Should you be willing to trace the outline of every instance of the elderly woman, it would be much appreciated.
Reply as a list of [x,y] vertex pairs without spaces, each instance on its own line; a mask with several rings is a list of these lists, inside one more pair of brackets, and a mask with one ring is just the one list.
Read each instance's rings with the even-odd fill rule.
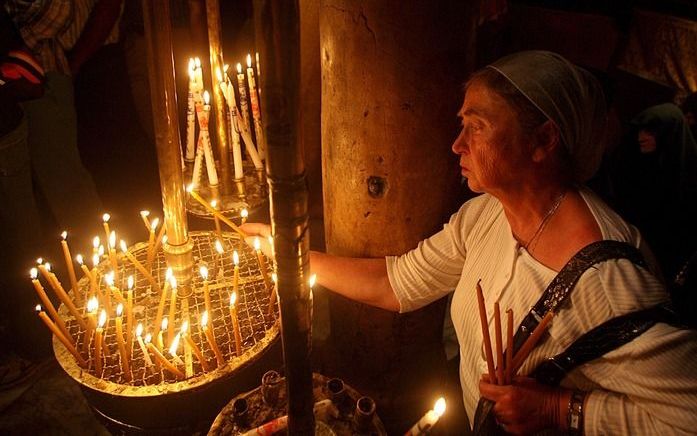
[[[596,171],[602,152],[602,132],[605,120],[604,101],[594,77],[554,53],[536,51],[514,54],[480,70],[467,82],[464,102],[458,114],[463,128],[451,148],[460,158],[461,171],[472,190],[483,194],[465,203],[440,232],[425,240],[409,253],[384,259],[348,259],[312,252],[311,263],[323,287],[353,299],[400,313],[418,309],[454,291],[451,314],[459,342],[461,358],[460,377],[467,414],[473,419],[480,396],[495,402],[492,413],[506,432],[525,434],[550,429],[589,434],[688,434],[697,428],[697,334],[657,322],[636,339],[568,372],[559,386],[546,386],[530,378],[516,377],[510,385],[495,385],[488,382],[475,287],[480,280],[488,308],[497,301],[503,309],[511,308],[518,326],[558,273],[581,248],[603,239],[625,242],[649,255],[642,245],[641,236],[592,193],[580,185]],[[610,259],[587,270],[579,279],[569,297],[557,310],[548,332],[521,367],[520,375],[528,375],[549,357],[562,352],[586,332],[612,318],[662,303],[669,297],[651,271],[627,259]],[[267,235],[269,227],[249,224],[246,231]]]

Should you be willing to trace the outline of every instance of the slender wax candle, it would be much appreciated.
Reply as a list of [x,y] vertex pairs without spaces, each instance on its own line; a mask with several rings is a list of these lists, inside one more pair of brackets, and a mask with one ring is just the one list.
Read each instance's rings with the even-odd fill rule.
[[432,428],[438,421],[440,417],[444,414],[446,407],[445,399],[441,397],[436,402],[433,409],[428,411],[405,435],[406,436],[426,435],[430,432]]
[[66,348],[76,359],[79,365],[84,368],[87,367],[87,363],[83,357],[79,353],[73,344],[63,335],[59,329],[55,324],[42,309],[40,305],[36,305],[36,310],[40,318],[49,329],[61,342]]
[[116,319],[115,319],[117,343],[119,351],[120,357],[120,364],[121,370],[124,375],[124,378],[129,382],[132,378],[130,374],[130,368],[128,356],[126,350],[126,345],[123,333],[123,323],[122,316],[124,307],[122,303],[118,303],[116,310]]
[[230,297],[230,306],[229,308],[234,330],[235,343],[236,355],[240,356],[242,352],[241,349],[241,336],[239,324],[238,319],[237,307],[236,303],[237,297],[237,293],[233,292]]
[[209,314],[205,310],[201,316],[200,324],[209,344],[215,355],[218,367],[222,366],[225,362],[216,342],[214,333],[209,322]]
[[77,280],[73,263],[69,248],[67,241],[67,231],[63,231],[61,234],[62,239],[61,244],[67,269],[68,269],[69,278],[74,295],[79,305],[82,301],[82,296],[79,289],[77,285]]

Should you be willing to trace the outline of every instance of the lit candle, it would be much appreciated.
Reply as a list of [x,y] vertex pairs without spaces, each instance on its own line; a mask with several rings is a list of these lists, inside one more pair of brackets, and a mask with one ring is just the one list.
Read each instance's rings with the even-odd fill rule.
[[195,124],[196,118],[194,96],[196,86],[195,67],[195,62],[193,58],[189,58],[188,68],[189,82],[187,100],[187,131],[186,129],[187,136],[185,158],[188,161],[193,161],[195,150]]
[[237,251],[235,250],[233,253],[234,275],[233,273],[233,293],[237,293],[238,292],[239,282],[239,256]]
[[[238,83],[242,77],[242,84],[240,88],[240,93],[244,92],[245,100],[240,99],[241,106],[240,115],[237,119],[238,128],[244,142],[246,151],[253,163],[256,170],[259,171],[263,169],[263,164],[252,138],[248,122],[248,110],[246,102],[246,92],[244,86],[244,75],[238,74]],[[241,73],[241,65],[237,63],[238,67],[238,71]]]
[[433,409],[428,411],[405,435],[406,436],[426,435],[430,432],[432,428],[438,421],[440,417],[444,414],[446,407],[445,399],[441,397],[436,402]]
[[120,357],[120,366],[126,380],[131,381],[129,360],[127,355],[125,341],[123,333],[122,321],[123,307],[123,303],[118,303],[116,310],[116,321],[115,319],[116,331],[117,343],[119,351]]
[[248,235],[244,232],[236,225],[230,220],[215,209],[205,200],[197,193],[194,191],[194,187],[191,183],[187,188],[187,192],[197,201],[213,215],[217,215],[219,219],[237,233],[244,238]]
[[93,256],[99,254],[100,238],[97,236],[95,236],[92,241],[93,249],[93,253],[92,251]]
[[177,281],[173,278],[171,284],[170,306],[169,309],[169,319],[168,334],[167,336],[168,340],[168,344],[172,343],[174,336],[174,326],[176,313],[177,299]]
[[236,301],[237,299],[237,293],[233,292],[230,297],[230,305],[229,309],[233,325],[235,341],[236,355],[239,356],[241,355],[241,336],[238,318]]
[[215,249],[217,253],[216,270],[216,274],[215,272],[216,277],[221,276],[223,273],[224,269],[224,265],[223,256],[224,250],[221,242],[218,238],[215,242]]
[[92,281],[90,284],[91,288],[91,292],[98,296],[99,299],[102,299],[101,290],[99,286],[98,287],[99,275],[98,267],[100,259],[99,254],[94,254],[92,258],[93,268],[91,272],[92,277]]
[[209,344],[215,355],[218,367],[222,366],[225,362],[216,342],[214,333],[209,323],[209,314],[205,310],[201,316],[200,324]]
[[136,338],[144,358],[145,363],[147,368],[152,372],[153,363],[143,341],[142,335],[143,329],[142,323],[139,323],[136,328]]
[[278,278],[276,273],[274,272],[273,271],[272,276],[273,287],[270,294],[269,301],[268,311],[267,312],[269,316],[271,316],[275,315],[275,311],[274,311],[276,303],[277,295],[277,282]]
[[63,304],[65,304],[69,311],[83,330],[87,330],[87,326],[74,304],[54,274],[50,272],[50,263],[38,264],[38,269],[49,283],[57,296]]
[[62,239],[61,244],[64,257],[68,271],[70,281],[73,292],[73,296],[74,295],[79,305],[82,300],[82,297],[79,289],[77,284],[77,280],[72,259],[67,241],[67,231],[63,231],[61,234]]
[[165,331],[167,330],[169,322],[167,317],[164,317],[161,322],[160,329],[158,332],[157,339],[157,348],[161,350],[164,350],[165,345],[164,344],[164,340],[163,336]]
[[154,257],[154,247],[156,231],[157,227],[159,224],[159,218],[155,218],[155,219],[151,221],[151,225],[149,231],[148,244],[146,261],[147,269],[150,271]]
[[263,160],[265,157],[265,144],[261,120],[261,114],[259,104],[259,99],[257,94],[256,83],[254,76],[254,71],[252,67],[252,59],[250,53],[247,56],[247,76],[249,85],[251,108],[257,141],[259,157]]
[[245,224],[248,218],[249,213],[247,209],[245,208],[243,208],[240,213],[241,220],[241,224]]
[[102,217],[103,221],[103,225],[105,236],[105,241],[109,241],[111,231],[109,226],[110,214],[108,213],[104,213]]
[[141,210],[140,213],[141,219],[142,219],[146,229],[147,230],[149,231],[151,226],[149,218],[150,212],[147,210]]
[[[231,84],[226,80],[220,82],[220,87],[226,97],[230,117],[232,141],[234,176],[235,180],[240,180],[244,178],[241,150],[240,138],[238,122],[238,117],[236,100],[234,90]],[[227,63],[224,67],[226,77],[227,79]]]
[[210,312],[211,310],[211,305],[209,292],[208,275],[208,270],[206,266],[200,266],[200,273],[203,280],[203,288],[205,307],[205,311]]
[[50,319],[46,313],[42,311],[41,305],[37,305],[36,310],[39,316],[44,323],[49,329],[63,344],[66,348],[76,359],[81,367],[87,367],[87,363],[83,357],[79,354],[73,343],[70,342],[61,332],[54,322]]
[[191,348],[196,356],[204,372],[209,372],[209,367],[204,356],[200,349],[195,342],[191,337],[188,330],[189,326],[188,319],[182,323],[181,330],[181,335]]
[[87,316],[88,322],[90,329],[86,331],[83,340],[83,344],[82,349],[85,354],[89,356],[89,346],[91,337],[94,331],[97,327],[97,321],[96,316],[98,312],[99,307],[97,297],[93,296],[88,299],[86,306]]
[[163,219],[162,225],[160,226],[160,230],[158,233],[154,247],[153,251],[155,259],[157,256],[158,251],[161,243],[166,243],[167,239],[166,238],[165,231],[166,233],[166,227]]
[[96,331],[95,340],[95,352],[94,356],[97,375],[99,377],[101,377],[102,369],[102,338],[104,329],[107,319],[107,313],[103,308],[100,313],[98,324]]
[[204,100],[203,113],[203,118],[200,122],[201,131],[201,135],[203,138],[203,148],[209,182],[212,187],[218,185],[218,178],[214,158],[212,152],[212,147],[210,141],[210,137],[208,129],[208,124],[210,116],[210,96],[207,90],[203,95]]
[[[144,352],[144,354],[149,356],[150,352],[149,353],[152,337],[153,336],[149,333],[148,332],[144,338],[144,344],[148,352]],[[159,373],[161,365],[159,360],[155,359],[154,364],[155,368]],[[155,347],[153,346],[153,348],[157,348]]]
[[53,321],[58,327],[63,336],[75,345],[75,341],[70,334],[64,322],[57,312],[38,279],[38,272],[36,268],[32,268],[30,271],[30,276],[34,287],[40,299],[50,315]]
[[112,291],[113,293],[113,271],[104,275],[104,279],[106,284],[106,288],[104,294],[104,303],[107,313],[112,313],[111,296]]
[[126,336],[127,351],[130,358],[132,353],[133,343],[133,297],[134,278],[132,275],[127,278],[127,293],[126,316],[126,325],[127,337]]
[[237,75],[238,89],[240,98],[241,120],[243,124],[244,122],[244,127],[240,126],[241,130],[245,130],[250,131],[250,123],[251,119],[247,93],[245,83],[245,77],[243,73],[241,63],[237,63],[236,67],[237,69]]
[[[92,280],[92,275],[89,269],[84,263],[84,259],[82,255],[77,253],[76,260],[79,265],[85,277],[91,282]],[[91,288],[89,292],[94,292]]]
[[114,280],[118,282],[118,265],[116,253],[116,233],[112,229],[109,239],[109,243],[108,252],[114,274]]
[[175,364],[183,366],[185,365],[183,361],[181,360],[177,354],[177,350],[179,345],[180,339],[180,333],[177,333],[174,337],[170,345],[169,350],[168,350],[173,359],[175,363]]
[[[221,228],[220,221],[217,215],[218,214],[214,215],[213,214],[215,227],[216,229],[216,233],[218,237],[218,238],[222,238],[222,233]],[[218,206],[217,201],[216,199],[212,199],[210,203],[212,207],[216,210],[218,210]]]
[[196,90],[200,92],[203,88],[202,69],[202,64],[200,60],[200,58],[196,57],[194,59],[195,62]]
[[158,289],[159,285],[158,284],[148,270],[137,260],[133,254],[128,251],[127,243],[121,239],[120,243],[120,247],[122,251],[126,257],[136,268],[139,271],[144,275],[154,289]]
[[[260,77],[261,77],[262,73],[260,67],[259,53],[257,52],[255,53],[257,72],[257,76]],[[261,96],[261,89],[259,89],[259,93]]]
[[260,266],[260,270],[262,275],[266,289],[271,289],[267,272],[266,262],[264,257],[261,251],[261,245],[259,237],[255,237],[254,242],[254,247],[258,261]]
[[162,320],[163,315],[168,291],[172,280],[176,280],[174,278],[172,269],[168,267],[165,274],[165,283],[162,289],[159,303],[156,317],[155,321],[155,325],[159,326]]
[[157,361],[159,361],[162,366],[178,378],[181,379],[185,378],[185,375],[164,356],[152,343],[148,342],[146,345],[148,349],[155,357]]

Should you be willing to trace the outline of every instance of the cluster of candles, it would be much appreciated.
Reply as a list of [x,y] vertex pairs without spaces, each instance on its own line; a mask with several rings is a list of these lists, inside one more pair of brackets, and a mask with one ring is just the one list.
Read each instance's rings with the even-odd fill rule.
[[[216,78],[228,112],[226,118],[229,122],[228,130],[231,134],[234,176],[234,180],[242,180],[244,176],[242,157],[242,143],[256,171],[262,171],[266,146],[263,132],[258,89],[251,57],[248,53],[247,60],[246,77],[241,63],[237,63],[237,87],[238,97],[236,97],[235,89],[228,73],[229,65],[225,64],[222,72],[219,67],[216,71]],[[187,114],[187,137],[184,162],[193,162],[192,185],[199,186],[204,160],[210,186],[218,186],[218,178],[208,130],[208,124],[210,116],[210,93],[204,90],[202,68],[200,58],[190,58],[188,66],[189,80]],[[258,53],[256,59],[257,75],[260,71]],[[196,120],[198,120],[199,136],[196,140]],[[252,135],[252,127],[256,141],[256,145]]]
[[476,288],[485,355],[487,365],[489,382],[498,385],[510,385],[512,380],[548,327],[553,317],[553,312],[549,311],[515,354],[513,347],[513,309],[507,309],[507,349],[504,359],[502,326],[499,303],[494,302],[494,327],[496,354],[496,363],[495,365],[490,335],[487,312],[482,288],[478,281]]
[[[102,377],[105,359],[109,349],[104,342],[107,330],[114,328],[122,377],[128,382],[132,381],[131,363],[137,343],[148,373],[164,370],[180,380],[192,375],[183,373],[184,362],[179,354],[179,344],[183,341],[196,357],[203,371],[212,370],[201,349],[191,337],[191,325],[183,311],[179,312],[179,329],[176,328],[177,306],[183,307],[185,299],[177,298],[177,281],[168,267],[162,288],[152,275],[152,265],[159,247],[167,238],[163,226],[157,231],[159,219],[149,220],[149,212],[142,211],[141,216],[149,233],[145,266],[130,250],[124,240],[119,241],[124,256],[147,281],[151,289],[160,294],[156,317],[152,326],[155,334],[147,333],[142,321],[136,324],[134,309],[135,281],[133,276],[119,278],[119,263],[124,258],[116,254],[116,233],[109,228],[110,214],[103,214],[103,226],[108,245],[101,245],[99,236],[93,239],[93,269],[88,268],[80,254],[75,258],[89,284],[88,292],[81,292],[67,240],[67,232],[63,232],[61,243],[73,294],[71,298],[47,262],[38,259],[37,266],[30,271],[32,283],[42,303],[36,306],[37,314],[55,336],[75,358],[80,367],[93,370],[97,377]],[[199,270],[202,282],[198,291],[202,291],[205,308],[198,315],[198,326],[219,367],[226,364],[214,335],[214,313],[211,309],[208,266],[200,265]],[[239,356],[244,352],[237,311],[240,288],[240,256],[234,249],[232,255],[234,270],[229,303],[229,314],[233,328],[235,354]],[[84,333],[79,345],[48,296],[39,278],[39,273],[65,307]],[[272,274],[273,284],[269,281],[266,260],[262,253],[260,240],[256,238],[254,243],[259,269],[263,275],[265,289],[270,293],[268,314],[273,317],[276,301],[276,274]],[[215,211],[214,216],[220,219],[241,235],[246,236],[237,226],[218,212],[195,192],[190,190],[191,195],[207,207]],[[221,264],[224,257],[223,245],[218,238],[214,246]],[[104,274],[98,266],[105,259],[112,270]],[[125,294],[117,284],[125,280],[127,284]],[[169,298],[169,314],[164,314]],[[309,283],[314,284],[314,276]],[[108,322],[114,320],[113,327]]]

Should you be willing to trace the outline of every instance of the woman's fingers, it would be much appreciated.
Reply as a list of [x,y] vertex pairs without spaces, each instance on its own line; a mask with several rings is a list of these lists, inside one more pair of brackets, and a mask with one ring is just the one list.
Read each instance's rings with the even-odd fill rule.
[[271,234],[271,229],[268,224],[260,223],[246,223],[240,226],[240,228],[242,231],[251,236],[259,236],[264,238],[268,238]]

